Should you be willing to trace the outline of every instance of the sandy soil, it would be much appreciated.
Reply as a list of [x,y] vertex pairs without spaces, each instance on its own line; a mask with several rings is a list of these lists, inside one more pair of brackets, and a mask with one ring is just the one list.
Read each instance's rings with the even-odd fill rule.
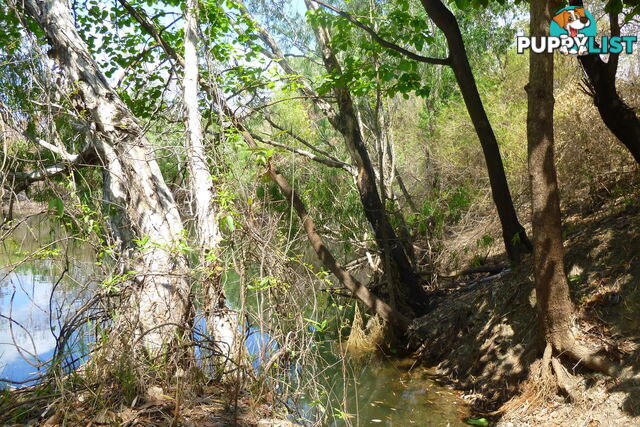
[[[625,374],[618,378],[612,378],[591,372],[568,360],[562,360],[574,383],[573,402],[557,393],[541,398],[514,399],[521,391],[531,365],[540,355],[536,345],[536,323],[535,296],[530,259],[517,268],[492,277],[482,274],[460,276],[441,284],[438,308],[414,323],[414,335],[421,343],[420,355],[428,363],[436,365],[439,372],[447,376],[466,393],[465,397],[477,413],[500,425],[640,425],[640,379],[635,379],[640,371],[640,261],[640,203],[637,195],[612,201],[595,214],[568,216],[565,220],[566,263],[573,300],[576,304],[576,333],[581,342],[626,368]],[[511,399],[507,412],[494,412]],[[495,257],[488,262],[497,263],[505,261],[503,257]]]

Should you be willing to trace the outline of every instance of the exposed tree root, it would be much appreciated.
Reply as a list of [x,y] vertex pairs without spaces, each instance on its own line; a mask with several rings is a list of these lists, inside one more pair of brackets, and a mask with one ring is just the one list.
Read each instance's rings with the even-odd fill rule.
[[[574,338],[565,336],[560,344],[553,345],[547,342],[542,358],[532,364],[529,376],[526,381],[522,384],[521,393],[504,404],[495,414],[509,412],[521,412],[529,415],[533,410],[560,393],[567,397],[572,402],[579,403],[582,399],[576,379],[570,374],[560,361],[559,356],[565,356],[577,361],[589,369],[616,377],[620,371],[619,367],[603,357],[597,356],[590,350],[576,342]],[[557,352],[557,357],[553,357],[554,347],[560,347],[563,351]]]
[[550,366],[552,357],[552,346],[547,344],[542,358],[534,362],[531,367],[530,373],[526,381],[522,385],[522,392],[508,401],[493,414],[509,412],[518,410],[526,414],[530,413],[535,409],[539,407],[550,398],[557,393],[557,383]]
[[551,358],[551,365],[555,374],[558,390],[563,393],[573,402],[578,402],[580,399],[576,389],[575,379],[571,375],[564,367],[557,358]]
[[603,357],[595,355],[594,352],[579,344],[572,338],[573,342],[568,345],[564,345],[561,347],[563,356],[565,355],[575,360],[589,369],[614,377],[618,376],[619,372],[619,367],[610,362],[609,360]]

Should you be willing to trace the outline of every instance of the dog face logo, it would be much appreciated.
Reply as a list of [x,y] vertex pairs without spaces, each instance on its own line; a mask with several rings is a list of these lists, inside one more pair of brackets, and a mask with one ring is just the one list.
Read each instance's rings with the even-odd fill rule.
[[544,53],[551,54],[558,50],[565,55],[610,54],[619,54],[623,52],[632,55],[634,47],[638,42],[638,36],[631,35],[619,36],[603,36],[596,40],[597,32],[597,22],[591,13],[583,7],[569,6],[558,11],[550,21],[549,36],[537,36],[533,37],[524,35],[516,37],[516,48],[519,55],[528,50],[535,54],[540,54]]
[[563,39],[572,38],[575,42],[570,50],[568,47],[569,43],[562,43],[561,52],[566,55],[572,54],[583,55],[588,53],[586,44],[584,42],[586,37],[595,37],[596,33],[596,21],[588,10],[581,7],[566,7],[556,13],[551,22],[550,31],[550,35]]
[[570,10],[563,10],[553,17],[553,21],[561,28],[566,30],[571,37],[577,37],[579,31],[590,25],[590,19],[586,16],[584,8],[577,8]]

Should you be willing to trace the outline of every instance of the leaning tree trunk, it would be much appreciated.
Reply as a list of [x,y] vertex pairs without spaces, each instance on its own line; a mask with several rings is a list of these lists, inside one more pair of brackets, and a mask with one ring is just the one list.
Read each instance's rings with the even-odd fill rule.
[[130,345],[142,344],[152,354],[158,354],[163,347],[170,344],[188,323],[191,314],[190,303],[190,288],[186,276],[186,256],[173,250],[181,237],[183,225],[172,195],[165,183],[157,163],[153,157],[152,147],[135,118],[116,93],[111,89],[75,28],[70,6],[66,0],[26,0],[15,4],[18,10],[23,9],[42,29],[50,46],[49,55],[56,60],[70,89],[72,101],[76,110],[93,124],[95,137],[102,144],[100,152],[108,174],[105,197],[122,210],[123,220],[118,223],[132,233],[116,232],[124,247],[132,247],[131,237],[148,237],[151,244],[136,251],[135,259],[124,259],[123,271],[134,271],[128,290],[130,294],[126,307],[122,308],[113,330]]
[[[397,311],[371,292],[339,264],[335,259],[321,237],[317,232],[313,221],[297,193],[284,177],[276,171],[269,161],[268,166],[268,175],[276,184],[295,210],[307,234],[309,240],[314,250],[325,267],[335,275],[345,288],[351,291],[353,295],[365,304],[370,310],[395,327],[396,331],[403,334],[407,331],[409,320],[407,316]],[[167,55],[183,67],[185,66],[184,60],[167,42],[148,19],[134,8],[125,0],[118,0],[131,15],[162,47]],[[221,111],[241,134],[249,147],[255,148],[257,145],[252,135],[238,118],[222,96],[217,92],[216,88],[201,81],[201,85],[219,106]]]
[[423,7],[431,19],[445,35],[449,50],[451,65],[471,119],[481,144],[488,172],[493,198],[501,223],[505,247],[510,260],[515,263],[519,262],[522,254],[531,252],[532,247],[523,227],[519,222],[508,185],[497,141],[480,97],[468,59],[461,32],[456,18],[446,6],[439,0],[422,0]]
[[[304,80],[299,79],[300,91],[314,103],[326,116],[333,128],[343,136],[352,161],[356,165],[358,173],[356,184],[365,215],[373,231],[376,242],[380,250],[390,255],[392,271],[385,271],[392,277],[390,281],[393,287],[390,291],[399,295],[404,302],[400,301],[405,307],[418,313],[424,312],[427,302],[427,295],[414,272],[409,258],[389,221],[388,216],[380,197],[375,179],[375,173],[361,134],[358,120],[349,90],[345,86],[334,89],[337,99],[338,111],[323,98],[318,95]],[[268,46],[269,50],[263,49],[265,55],[275,60],[285,73],[292,75],[298,75],[291,66],[277,43],[267,30],[254,20],[254,24],[262,41]],[[340,65],[330,46],[330,36],[326,28],[316,28],[316,40],[321,48],[325,68],[330,72],[340,72]],[[309,10],[316,10],[317,6],[311,1],[304,1]],[[245,13],[250,16],[249,12],[245,8]]]
[[[300,221],[310,243],[324,267],[333,273],[345,288],[351,292],[353,296],[360,300],[369,309],[391,325],[397,333],[404,337],[409,327],[409,318],[372,293],[354,277],[337,261],[324,242],[321,236],[316,230],[314,222],[298,193],[289,183],[284,176],[277,171],[269,160],[267,173],[271,179],[279,188],[281,192],[295,211]],[[249,147],[256,148],[257,144],[245,126],[236,117],[231,109],[221,99],[223,110],[234,126],[241,134]]]
[[[375,172],[360,130],[360,126],[351,94],[349,90],[343,83],[334,88],[338,110],[336,115],[331,118],[332,126],[343,135],[349,153],[358,171],[356,182],[364,212],[373,230],[376,241],[379,247],[384,252],[387,247],[391,260],[392,271],[386,273],[390,275],[392,286],[397,280],[402,286],[395,286],[389,290],[400,298],[399,303],[411,309],[417,314],[423,313],[426,309],[428,297],[413,269],[408,257],[402,245],[389,221],[386,210],[381,200],[376,183]],[[329,73],[341,74],[342,70],[337,58],[331,47],[331,38],[326,28],[318,26],[315,31],[325,67]],[[316,10],[317,6],[310,0],[304,0],[308,10]]]
[[[554,153],[553,113],[554,109],[553,80],[553,54],[545,53],[541,54],[530,52],[530,61],[529,82],[526,88],[528,95],[528,110],[527,123],[529,174],[532,197],[532,217],[534,252],[534,270],[537,306],[539,315],[541,337],[544,344],[550,344],[558,353],[563,353],[580,361],[589,367],[611,373],[611,367],[602,359],[594,356],[576,342],[573,332],[573,305],[570,299],[569,288],[564,269],[560,203]],[[549,0],[531,0],[530,37],[543,37],[549,35],[549,23],[551,19],[551,6]]]
[[[578,57],[587,78],[586,82],[591,90],[594,104],[597,108],[604,123],[629,151],[637,162],[640,163],[640,120],[633,109],[629,107],[619,95],[616,86],[616,77],[618,66],[619,54],[610,54],[607,64],[602,60],[599,54],[590,54]],[[609,13],[611,36],[620,36],[620,27],[617,13]],[[582,1],[571,1],[572,5],[583,7]]]
[[227,362],[239,359],[242,353],[242,341],[236,313],[227,307],[219,273],[216,268],[215,256],[219,251],[221,236],[215,211],[213,182],[208,163],[203,139],[198,98],[199,75],[197,49],[199,40],[198,31],[198,0],[187,0],[185,14],[183,99],[186,115],[186,156],[189,173],[189,185],[192,201],[195,208],[195,233],[201,253],[201,263],[203,274],[201,280],[204,293],[202,304],[207,327],[214,338],[220,354],[217,365],[223,373],[226,369]]

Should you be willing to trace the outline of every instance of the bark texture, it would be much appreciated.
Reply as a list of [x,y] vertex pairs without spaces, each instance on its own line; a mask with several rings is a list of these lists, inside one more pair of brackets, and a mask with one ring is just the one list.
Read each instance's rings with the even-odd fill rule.
[[[553,115],[554,109],[553,82],[553,54],[538,54],[531,52],[530,57],[530,74],[527,88],[528,96],[528,111],[527,122],[529,175],[532,194],[532,217],[534,248],[534,270],[536,287],[537,303],[541,318],[541,326],[545,340],[551,343],[556,349],[566,347],[565,341],[570,335],[572,320],[572,304],[569,298],[569,289],[564,270],[560,203],[554,155]],[[548,0],[533,0],[531,4],[531,14],[530,33],[531,37],[539,37],[549,34],[550,6]]]
[[[225,295],[213,262],[207,260],[206,255],[210,252],[217,253],[221,239],[214,203],[215,194],[202,134],[201,119],[198,100],[199,88],[199,74],[197,48],[199,44],[198,25],[198,0],[187,0],[185,14],[184,60],[183,94],[185,110],[186,134],[186,156],[189,173],[189,186],[192,202],[195,209],[195,232],[201,253],[201,263],[206,273],[201,278],[204,294],[203,307],[207,328],[213,336],[221,356],[217,365],[223,373],[230,361],[235,361],[242,353],[243,344],[238,323],[237,313],[227,307]],[[228,381],[233,379],[225,376]]]
[[452,68],[472,122],[481,144],[488,172],[493,198],[501,223],[506,251],[511,261],[517,263],[523,254],[531,252],[532,246],[523,227],[520,223],[514,206],[505,173],[498,144],[485,110],[469,63],[461,32],[457,20],[450,10],[439,0],[422,0],[422,5],[431,19],[446,37],[450,58],[450,64]]
[[114,231],[122,246],[131,248],[130,236],[147,237],[155,244],[136,252],[136,262],[128,262],[123,271],[134,271],[130,300],[116,320],[114,331],[121,333],[132,345],[141,343],[153,354],[157,354],[186,325],[190,315],[189,284],[185,277],[187,264],[184,256],[171,250],[180,239],[183,226],[172,195],[165,183],[157,163],[153,157],[150,144],[130,111],[110,87],[75,28],[70,6],[66,0],[27,0],[15,4],[17,9],[26,12],[43,30],[51,47],[49,53],[57,62],[63,74],[65,84],[70,91],[75,109],[87,118],[100,145],[99,150],[108,175],[105,181],[105,200],[122,213],[122,219],[117,226],[127,228],[131,233]]
[[[559,192],[555,165],[553,124],[554,102],[553,87],[554,65],[553,54],[538,54],[531,51],[529,82],[526,89],[528,94],[528,110],[527,123],[529,174],[532,197],[532,218],[534,249],[534,271],[536,291],[536,303],[539,314],[542,342],[550,344],[556,352],[564,353],[580,361],[589,367],[611,373],[612,369],[603,359],[596,357],[576,342],[573,332],[573,305],[570,299],[568,282],[565,275]],[[541,37],[549,34],[549,24],[552,14],[552,4],[547,0],[532,0],[530,6],[531,15],[530,30],[530,37]]]
[[[578,57],[587,78],[587,83],[591,90],[594,104],[597,108],[604,123],[629,151],[636,161],[640,164],[640,120],[633,109],[628,106],[620,96],[616,87],[616,77],[619,54],[609,54],[609,60],[606,64],[597,53]],[[617,14],[609,13],[611,36],[619,36],[621,32]],[[577,5],[582,6],[581,0]]]
[[[360,129],[360,125],[354,104],[349,89],[344,85],[338,85],[334,90],[338,109],[334,117],[328,117],[335,129],[343,135],[345,143],[353,162],[357,168],[356,184],[364,210],[366,216],[372,228],[377,243],[380,249],[389,253],[391,261],[390,282],[399,282],[400,286],[393,286],[390,292],[398,294],[395,300],[418,314],[425,312],[428,300],[427,295],[414,271],[402,244],[391,224],[384,206],[381,200],[376,183],[376,175]],[[332,38],[326,28],[318,27],[315,31],[317,40],[325,67],[329,73],[341,74],[342,70],[338,60],[330,46]],[[317,10],[317,5],[310,0],[304,0],[308,10]]]
[[197,20],[198,0],[188,0],[186,4],[185,17],[184,62],[183,92],[185,112],[186,132],[186,154],[189,173],[189,186],[191,193],[191,198],[195,209],[196,231],[196,237],[203,251],[215,250],[219,244],[221,237],[217,224],[216,214],[213,201],[213,183],[208,164],[208,160],[203,142],[198,97],[198,82],[199,76],[197,50],[198,40],[198,27]]

